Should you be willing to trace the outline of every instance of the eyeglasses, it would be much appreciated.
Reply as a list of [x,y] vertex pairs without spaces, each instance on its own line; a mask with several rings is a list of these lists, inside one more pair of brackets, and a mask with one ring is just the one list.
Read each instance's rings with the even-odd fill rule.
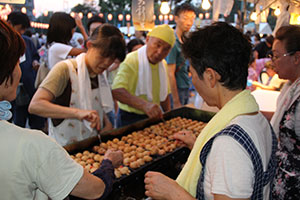
[[273,62],[282,57],[284,57],[292,55],[296,52],[294,51],[286,53],[281,56],[274,56],[272,51],[268,56],[270,59],[271,57],[271,59]]

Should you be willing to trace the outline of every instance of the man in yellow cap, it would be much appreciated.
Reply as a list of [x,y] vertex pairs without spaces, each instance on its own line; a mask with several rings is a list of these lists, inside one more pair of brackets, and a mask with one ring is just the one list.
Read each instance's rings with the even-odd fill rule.
[[163,111],[160,109],[160,105],[164,111],[170,110],[170,101],[169,97],[170,91],[166,63],[164,59],[169,53],[175,42],[174,31],[167,25],[159,25],[152,30],[147,36],[145,45],[139,49],[127,55],[126,59],[124,61],[120,66],[119,71],[114,80],[112,88],[112,92],[115,99],[119,101],[119,109],[117,123],[118,127],[124,126],[146,118],[162,118]]

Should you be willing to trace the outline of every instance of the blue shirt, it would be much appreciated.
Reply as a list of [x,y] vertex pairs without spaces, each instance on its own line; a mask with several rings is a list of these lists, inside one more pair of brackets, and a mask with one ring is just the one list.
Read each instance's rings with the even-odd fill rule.
[[26,46],[25,55],[26,59],[24,62],[20,63],[20,65],[22,73],[21,81],[19,82],[22,82],[24,86],[26,91],[29,95],[31,98],[34,94],[36,89],[35,88],[34,84],[36,77],[37,72],[32,68],[32,62],[35,60],[39,61],[40,58],[36,48],[34,44],[30,38],[24,35],[22,35],[23,40],[24,39]]

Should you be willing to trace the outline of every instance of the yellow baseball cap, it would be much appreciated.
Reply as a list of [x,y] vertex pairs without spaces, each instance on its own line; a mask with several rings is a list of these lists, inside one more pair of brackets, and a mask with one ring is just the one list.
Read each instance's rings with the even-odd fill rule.
[[176,37],[175,39],[174,31],[169,25],[165,24],[163,25],[159,25],[152,29],[153,30],[148,33],[148,36],[153,37],[155,37],[160,39],[166,42],[172,46],[172,48],[175,43]]

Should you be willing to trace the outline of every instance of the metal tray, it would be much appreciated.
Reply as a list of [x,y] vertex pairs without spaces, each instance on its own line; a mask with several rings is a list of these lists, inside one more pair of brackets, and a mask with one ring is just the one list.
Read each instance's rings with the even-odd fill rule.
[[[113,186],[113,191],[107,199],[112,200],[126,199],[129,197],[132,199],[142,199],[145,197],[144,192],[144,174],[148,171],[159,171],[172,178],[176,178],[181,170],[181,165],[185,163],[190,152],[188,148],[180,147],[171,152],[167,153],[162,156],[154,156],[152,161],[134,170],[131,170],[131,173],[127,176],[122,176],[121,178],[117,179]],[[178,109],[173,110],[164,114],[164,119],[167,120],[180,116],[186,118],[199,121],[208,122],[212,118],[215,113],[200,110],[187,107],[183,107]],[[102,141],[112,140],[114,138],[120,138],[134,131],[137,131],[158,123],[162,120],[146,119],[133,124],[106,132],[102,136]],[[98,145],[99,141],[98,137],[93,137],[88,139],[68,145],[64,147],[70,154],[73,154],[80,151],[81,152],[84,150],[91,149],[94,145]]]

